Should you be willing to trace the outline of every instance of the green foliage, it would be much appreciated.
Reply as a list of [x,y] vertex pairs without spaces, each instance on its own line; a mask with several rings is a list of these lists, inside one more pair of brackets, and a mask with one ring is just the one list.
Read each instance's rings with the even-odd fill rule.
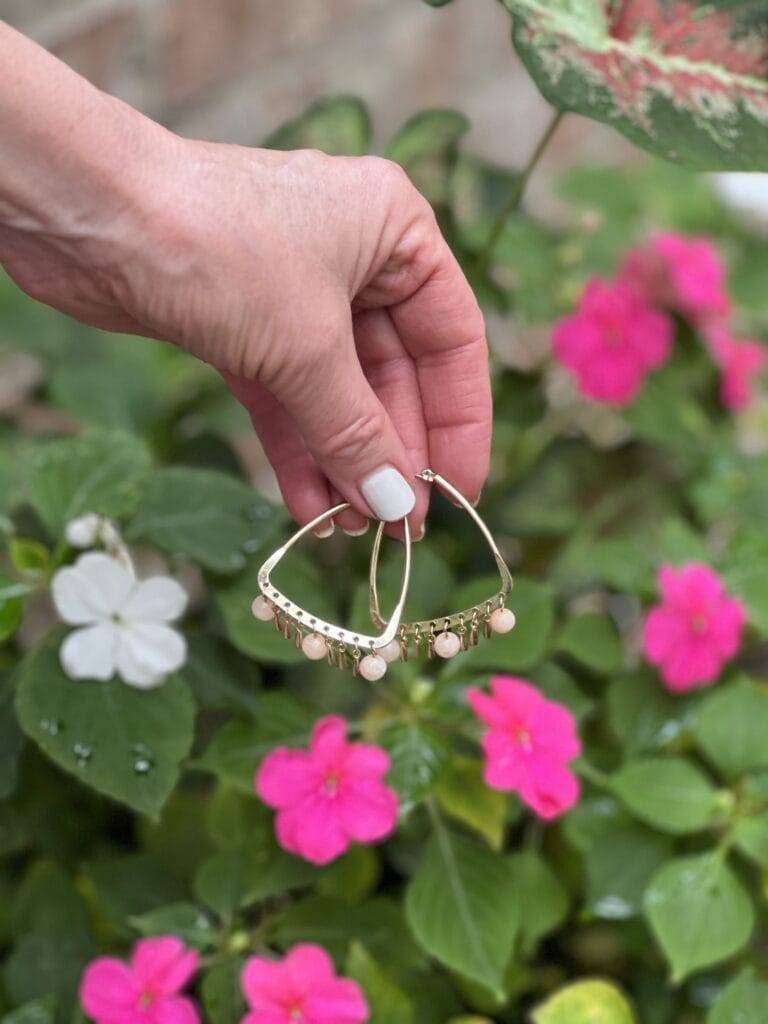
[[576,983],[561,990],[551,997],[534,1011],[533,1020],[536,1024],[635,1024],[635,1019],[629,1004],[623,994],[616,986],[601,980],[590,980]]
[[714,810],[715,792],[705,775],[689,762],[681,758],[663,758],[659,757],[627,762],[613,777],[613,789],[638,818],[665,832],[682,833],[698,830],[706,826]]
[[612,12],[593,0],[503,0],[512,15],[515,47],[544,95],[554,106],[608,122],[637,144],[671,160],[702,169],[764,169],[768,161],[763,132],[768,100],[756,36],[752,60],[746,59],[748,47],[738,9],[745,5],[739,0],[724,14],[711,7],[702,11],[694,0],[687,0],[676,9],[678,41],[672,48],[664,44],[667,28],[664,3],[650,4],[628,40],[612,30]]
[[144,540],[171,554],[184,554],[209,570],[226,573],[242,569],[246,562],[245,554],[260,549],[274,529],[274,517],[272,507],[248,486],[224,474],[193,468],[173,467],[156,472],[147,483],[127,534],[127,540]]
[[645,892],[645,910],[652,928],[670,965],[673,981],[680,981],[696,970],[722,961],[739,951],[749,939],[754,923],[754,909],[749,895],[732,869],[715,853],[708,852],[670,860],[657,871]]
[[[467,119],[454,110],[428,110],[409,119],[381,149],[424,191],[487,313],[494,358],[495,447],[481,511],[513,567],[516,628],[453,658],[395,663],[378,686],[315,663],[250,613],[261,561],[290,528],[288,517],[247,484],[234,441],[249,426],[217,376],[177,351],[140,339],[109,338],[62,320],[0,281],[0,345],[31,349],[43,368],[36,403],[87,428],[70,436],[25,438],[9,416],[0,429],[0,1003],[6,1024],[82,1024],[75,997],[83,966],[97,954],[125,956],[140,937],[175,933],[204,956],[191,993],[208,1024],[236,1024],[247,1013],[239,985],[243,964],[252,955],[279,956],[300,942],[318,942],[365,992],[373,1024],[704,1024],[752,1024],[765,1017],[763,875],[768,865],[768,701],[766,694],[768,427],[721,409],[715,373],[690,325],[678,324],[673,358],[627,407],[610,409],[562,395],[543,352],[554,319],[570,311],[589,277],[612,275],[627,249],[656,228],[712,237],[730,264],[729,288],[746,333],[766,336],[765,244],[717,201],[708,183],[668,164],[569,168],[559,185],[562,217],[544,224],[519,205],[502,228],[493,255],[484,253],[501,209],[524,183],[518,168],[491,165],[466,150]],[[91,511],[107,516],[131,547],[139,577],[156,574],[158,555],[191,592],[181,623],[189,654],[181,670],[153,690],[67,678],[48,590],[52,576],[79,554],[64,539],[68,520]],[[717,113],[690,121],[687,94],[674,111],[652,82],[642,124],[631,93],[617,113],[614,72],[592,61],[616,46],[605,34],[605,4],[508,0],[520,52],[556,105],[606,118],[653,149],[675,147],[681,162],[762,162],[764,145],[740,107],[728,148]],[[377,744],[392,760],[386,781],[400,796],[398,827],[383,843],[355,845],[330,865],[316,867],[280,849],[273,814],[256,796],[253,781],[263,758],[276,747],[305,748],[316,720],[329,713],[346,716],[352,741]],[[574,714],[584,754],[569,766],[580,776],[580,801],[564,817],[543,824],[518,797],[485,784],[481,727],[466,702],[466,689],[499,674],[521,675]],[[659,564],[710,563],[749,612],[740,655],[712,688],[673,695],[641,655],[642,619],[655,597]],[[487,599],[498,587],[485,539],[450,502],[434,501],[427,539],[415,546],[408,617],[424,619]],[[325,619],[368,626],[367,538],[351,544],[338,535],[290,554],[276,574],[281,589]],[[371,149],[370,118],[359,100],[337,96],[320,102],[269,137],[269,145],[357,155]],[[388,541],[379,576],[383,607],[391,607],[402,572],[402,546]],[[623,71],[635,71],[641,50],[658,69],[656,40],[630,36]],[[724,0],[719,12],[754,45],[755,22]],[[709,7],[690,38],[711,30]],[[737,45],[726,30],[721,59]]]
[[406,905],[409,922],[418,941],[429,953],[447,966],[494,991],[503,993],[506,969],[520,925],[520,896],[513,867],[508,860],[441,826],[426,851],[422,861],[408,888]]
[[159,688],[147,691],[134,690],[115,679],[107,683],[83,682],[73,685],[61,668],[55,646],[43,647],[26,660],[20,671],[17,700],[19,721],[26,734],[65,771],[87,780],[88,785],[142,813],[156,815],[177,782],[181,761],[189,751],[193,737],[194,709],[187,687],[180,678],[170,678]]

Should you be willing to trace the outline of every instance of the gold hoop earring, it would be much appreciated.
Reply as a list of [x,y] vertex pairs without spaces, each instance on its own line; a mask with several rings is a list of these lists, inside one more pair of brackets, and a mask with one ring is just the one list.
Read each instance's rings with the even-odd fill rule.
[[335,624],[326,622],[311,612],[297,605],[271,583],[271,573],[289,550],[308,533],[327,520],[351,506],[345,502],[332,507],[301,528],[263,563],[258,573],[258,582],[261,593],[253,600],[252,611],[257,619],[266,622],[272,621],[277,629],[286,640],[292,639],[310,660],[326,659],[330,664],[340,668],[349,668],[369,681],[381,679],[386,672],[388,662],[399,656],[399,644],[396,640],[409,586],[411,569],[411,538],[407,519],[403,519],[405,555],[400,594],[389,622],[380,622],[380,635],[369,635],[348,630]]
[[[513,587],[513,577],[486,524],[465,497],[447,480],[430,469],[426,469],[416,475],[421,479],[437,485],[457,502],[473,520],[486,540],[493,555],[501,578],[501,589],[490,598],[470,608],[434,619],[400,624],[396,632],[401,660],[407,660],[411,643],[414,647],[415,655],[419,657],[423,644],[428,657],[450,658],[478,643],[481,633],[488,638],[494,633],[505,634],[514,627],[516,620],[513,612],[506,607],[506,600]],[[380,523],[373,543],[369,579],[369,608],[372,621],[379,629],[387,625],[380,612],[377,582],[380,549],[385,523]]]

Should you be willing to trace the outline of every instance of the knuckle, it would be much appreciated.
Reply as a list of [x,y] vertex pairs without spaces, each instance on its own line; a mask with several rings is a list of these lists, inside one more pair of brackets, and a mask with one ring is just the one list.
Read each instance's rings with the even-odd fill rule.
[[373,156],[367,156],[362,159],[365,170],[377,188],[395,191],[415,191],[406,173],[400,165],[383,157]]
[[379,440],[385,432],[385,417],[383,412],[373,411],[364,412],[354,417],[342,427],[324,437],[320,444],[320,453],[325,459],[341,462],[356,462],[368,452]]

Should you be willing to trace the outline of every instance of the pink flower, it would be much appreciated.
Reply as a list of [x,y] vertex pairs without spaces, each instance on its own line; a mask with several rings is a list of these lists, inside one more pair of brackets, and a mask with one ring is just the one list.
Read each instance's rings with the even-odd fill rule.
[[731,305],[725,289],[726,271],[713,244],[705,238],[688,238],[672,233],[663,233],[655,236],[646,244],[630,251],[623,262],[620,274],[622,280],[642,290],[649,302],[660,304],[677,311],[696,321],[726,316]]
[[643,648],[646,658],[658,667],[666,688],[672,692],[682,692],[712,683],[717,679],[723,666],[738,650],[746,615],[743,605],[726,592],[718,575],[705,564],[690,563],[678,569],[668,565],[660,567],[658,579],[663,602],[652,609],[645,620]]
[[193,1000],[178,994],[196,971],[199,958],[198,953],[185,947],[181,940],[171,935],[140,940],[135,944],[129,964],[112,957],[97,958],[86,969],[80,986],[80,997],[83,1011],[98,1024],[198,1024],[200,1018]]
[[580,389],[587,398],[618,405],[626,404],[638,393],[648,372],[662,364],[668,358],[673,337],[673,324],[667,315],[652,308],[635,288],[624,282],[611,282],[594,278],[587,286],[575,313],[559,321],[554,330],[553,345],[556,358],[575,374]]
[[579,781],[566,765],[580,754],[581,748],[573,716],[560,704],[546,699],[526,680],[498,675],[491,680],[492,697],[477,689],[468,691],[468,699],[475,713],[489,728],[481,740],[486,759],[484,777],[488,785],[494,789],[515,791],[541,818],[547,820],[557,817],[575,804],[579,794]]
[[761,375],[768,367],[768,350],[759,342],[735,339],[725,328],[718,328],[709,332],[708,342],[714,358],[721,370],[721,396],[723,404],[730,410],[739,410],[750,404],[752,397],[752,388],[753,380]]
[[331,959],[321,947],[313,944],[303,944],[294,947],[281,962],[253,956],[247,961],[242,974],[242,989],[251,1011],[242,1020],[240,1024],[362,1024],[368,1019],[369,1010],[361,990],[355,982],[335,976]]
[[261,764],[255,780],[256,793],[268,805],[277,809],[276,832],[279,843],[286,850],[319,865],[328,863],[345,851],[353,842],[370,843],[384,838],[393,831],[397,818],[398,804],[396,794],[381,781],[391,765],[388,754],[376,746],[346,742],[346,722],[341,717],[329,716],[317,722],[313,730],[308,752],[279,748],[269,754]]

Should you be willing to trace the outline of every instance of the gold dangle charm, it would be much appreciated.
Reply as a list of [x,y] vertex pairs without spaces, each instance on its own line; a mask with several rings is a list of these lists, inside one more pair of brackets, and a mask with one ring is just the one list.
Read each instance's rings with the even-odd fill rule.
[[[485,538],[494,557],[501,579],[501,589],[490,598],[470,608],[436,619],[401,624],[399,628],[399,644],[403,661],[407,658],[411,643],[417,658],[421,653],[421,646],[427,641],[427,655],[448,659],[478,643],[481,629],[486,637],[509,632],[515,625],[516,620],[513,612],[506,607],[506,600],[512,589],[513,581],[511,574],[487,526],[472,506],[458,490],[440,475],[428,468],[416,475],[423,480],[434,483],[449,495],[463,508],[476,524]],[[373,544],[369,578],[369,609],[372,620],[377,627],[382,628],[387,625],[380,612],[377,582],[379,556],[385,523],[380,523]]]
[[259,569],[258,582],[261,593],[252,603],[252,612],[256,618],[265,622],[272,621],[285,640],[293,639],[308,659],[315,661],[327,659],[330,664],[343,668],[351,667],[353,672],[370,681],[379,680],[385,675],[388,663],[401,657],[400,623],[410,581],[411,563],[411,538],[407,520],[403,520],[405,555],[400,595],[389,622],[381,624],[381,634],[369,635],[347,630],[335,624],[326,622],[311,612],[295,604],[271,582],[271,573],[289,550],[307,534],[326,521],[349,507],[349,503],[341,503],[328,510],[297,531],[287,542],[270,556]]

